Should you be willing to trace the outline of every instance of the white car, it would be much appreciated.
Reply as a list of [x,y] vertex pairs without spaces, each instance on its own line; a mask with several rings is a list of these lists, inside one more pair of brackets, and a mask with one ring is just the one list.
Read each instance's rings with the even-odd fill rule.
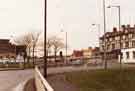
[[91,60],[86,63],[88,67],[89,66],[100,65],[102,64],[102,60],[100,59],[93,59]]
[[5,65],[7,62],[9,62],[11,61],[7,58],[3,58],[2,61]]
[[78,60],[72,61],[72,63],[70,64],[75,65],[79,65],[83,64],[83,61],[79,59]]

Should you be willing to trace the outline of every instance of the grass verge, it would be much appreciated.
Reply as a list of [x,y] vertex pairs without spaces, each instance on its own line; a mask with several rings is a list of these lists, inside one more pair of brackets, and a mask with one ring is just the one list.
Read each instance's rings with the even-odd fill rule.
[[66,80],[75,85],[81,90],[79,91],[135,91],[135,69],[130,68],[128,69],[123,69],[121,72],[119,69],[107,70],[92,70],[85,72],[87,71],[75,72],[69,73],[65,73],[66,77]]

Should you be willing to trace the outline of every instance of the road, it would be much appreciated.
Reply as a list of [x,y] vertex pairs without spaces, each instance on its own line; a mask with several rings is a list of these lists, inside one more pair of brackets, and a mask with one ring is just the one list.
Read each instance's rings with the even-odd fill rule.
[[18,85],[20,84],[18,83],[21,83],[33,77],[33,72],[35,71],[31,70],[15,70],[13,71],[0,71],[0,91],[13,91],[14,88]]
[[[6,71],[0,71],[0,91],[14,91],[14,88],[18,86],[19,84],[24,82],[33,77],[34,75],[34,70],[30,69],[32,70],[22,70]],[[53,74],[67,72],[77,71],[84,70],[95,69],[99,69],[104,68],[100,66],[86,67],[87,66],[74,67],[70,66],[72,67],[60,67],[52,68],[48,68],[48,74]]]
[[[19,84],[24,82],[33,77],[34,77],[34,70],[30,69],[32,70],[21,70],[7,71],[0,71],[0,91],[14,91],[14,90],[18,85],[19,87]],[[55,68],[48,68],[48,74],[53,74],[67,72],[82,70],[86,70],[86,68],[84,67],[57,67]]]

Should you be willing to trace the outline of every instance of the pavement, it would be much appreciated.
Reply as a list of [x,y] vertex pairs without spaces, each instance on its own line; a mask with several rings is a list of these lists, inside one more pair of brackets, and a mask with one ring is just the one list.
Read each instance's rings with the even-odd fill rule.
[[0,71],[0,91],[16,91],[15,88],[19,87],[17,86],[23,83],[27,80],[33,77],[34,77],[34,73],[33,75],[34,70],[15,70],[11,71],[12,70],[8,71]]

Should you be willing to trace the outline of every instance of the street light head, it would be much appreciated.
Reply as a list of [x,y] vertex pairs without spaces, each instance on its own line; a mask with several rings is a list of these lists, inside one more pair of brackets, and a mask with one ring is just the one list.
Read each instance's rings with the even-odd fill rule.
[[115,7],[120,8],[120,6],[118,5],[109,5],[107,8]]
[[64,32],[63,28],[62,30],[61,28],[60,32]]
[[109,6],[106,8],[111,8],[111,6]]
[[92,24],[92,26],[95,26],[97,24]]

